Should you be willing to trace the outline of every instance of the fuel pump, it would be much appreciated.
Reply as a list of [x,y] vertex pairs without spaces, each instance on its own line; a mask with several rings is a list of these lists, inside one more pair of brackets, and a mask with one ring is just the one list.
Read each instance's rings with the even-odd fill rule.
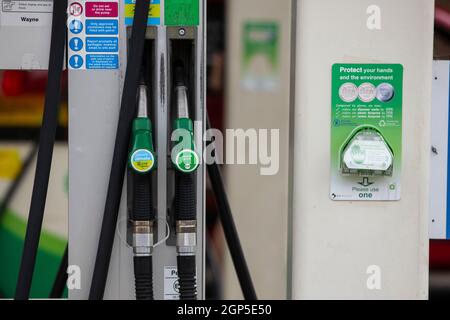
[[[205,298],[205,183],[206,165],[199,160],[204,146],[200,141],[205,129],[206,27],[206,1],[186,1],[182,6],[176,1],[150,2],[146,0],[138,0],[134,3],[119,2],[115,23],[110,29],[110,19],[99,18],[94,25],[86,10],[77,10],[78,18],[84,26],[81,35],[69,30],[70,40],[77,38],[82,39],[87,50],[93,28],[102,24],[101,31],[116,32],[118,64],[107,46],[101,55],[70,49],[69,56],[85,62],[83,71],[69,63],[69,103],[71,138],[69,149],[71,163],[69,167],[71,200],[69,206],[71,246],[69,264],[79,266],[84,273],[92,276],[82,277],[81,289],[68,291],[70,299],[119,299],[192,300]],[[256,298],[252,284],[241,249],[229,208],[223,211],[225,232],[241,282],[248,286],[245,298]],[[71,1],[70,5],[85,7],[85,1]],[[107,166],[91,166],[102,158]],[[111,2],[107,14],[116,13]],[[127,197],[127,206],[121,205],[121,200]],[[98,59],[111,58],[93,63],[93,58]],[[223,204],[225,195],[218,195]],[[92,181],[86,189],[86,179]],[[126,175],[126,194],[123,189]],[[217,184],[222,181],[215,174]],[[93,196],[92,189],[100,190]],[[100,136],[108,139],[94,139]]]
[[175,212],[176,234],[177,259],[180,299],[193,300],[197,299],[196,282],[196,251],[197,241],[196,237],[197,233],[196,202],[195,179],[194,173],[197,169],[199,164],[199,158],[195,150],[193,123],[189,116],[188,91],[186,84],[184,72],[184,67],[181,61],[177,61],[175,68],[175,85],[174,90],[176,113],[176,118],[173,123],[173,130],[179,132],[174,134],[179,137],[175,142],[180,147],[180,151],[175,151],[172,155],[172,159],[175,170]]
[[129,156],[128,174],[127,179],[129,206],[128,212],[129,216],[129,222],[132,228],[132,242],[134,258],[135,287],[136,297],[137,300],[153,300],[153,291],[152,258],[154,231],[154,227],[156,216],[153,206],[152,187],[152,173],[156,165],[156,157],[154,151],[152,132],[152,124],[148,115],[147,88],[143,83],[139,88],[138,99],[138,116],[133,122],[131,144]]

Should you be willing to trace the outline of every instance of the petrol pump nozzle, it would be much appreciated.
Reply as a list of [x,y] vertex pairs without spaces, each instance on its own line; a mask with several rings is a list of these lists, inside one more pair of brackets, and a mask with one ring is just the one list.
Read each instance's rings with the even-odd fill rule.
[[132,133],[131,150],[129,156],[129,166],[136,174],[146,174],[153,170],[156,166],[156,159],[153,146],[152,125],[148,115],[147,87],[144,85],[139,85],[138,108],[138,115],[133,122]]
[[152,137],[152,127],[151,122],[148,116],[148,108],[147,89],[146,85],[140,84],[138,94],[138,108],[137,117],[133,120],[131,147],[129,158],[129,170],[131,170],[129,177],[132,188],[131,197],[131,209],[129,212],[129,219],[132,226],[132,244],[134,256],[134,263],[136,298],[139,300],[146,300],[153,299],[152,276],[152,257],[154,241],[154,225],[156,218],[155,213],[153,209],[151,173],[156,166],[156,157],[154,151]]
[[147,87],[145,84],[141,84],[139,87],[138,102],[138,118],[148,118],[148,110],[147,91]]
[[176,117],[173,123],[173,130],[180,130],[177,143],[181,145],[180,149],[173,160],[174,167],[176,168],[175,179],[175,210],[176,232],[177,259],[179,283],[180,299],[185,300],[195,300],[197,297],[196,280],[196,261],[195,257],[197,242],[197,225],[195,179],[194,171],[198,168],[199,162],[199,157],[195,151],[193,122],[189,117],[189,109],[188,88],[185,81],[184,65],[180,62],[176,62],[174,68],[174,86]]
[[187,88],[185,83],[184,68],[182,63],[179,60],[175,65],[175,93],[176,97],[177,115],[177,119],[184,119],[184,118],[188,119],[189,117],[188,99]]
[[187,87],[183,85],[175,86],[175,90],[177,102],[177,118],[180,119],[189,119],[188,99],[187,92]]
[[174,64],[174,82],[175,86],[183,86],[187,85],[184,83],[186,82],[185,78],[184,65],[182,61],[181,60],[177,60]]
[[173,123],[173,130],[181,130],[179,136],[177,143],[181,144],[180,150],[172,160],[175,168],[182,173],[192,173],[198,168],[199,162],[199,157],[195,151],[194,138],[194,129],[193,122],[189,117],[189,109],[188,88],[186,85],[184,69],[183,63],[179,61],[175,63],[174,70],[175,74],[174,79],[175,88],[174,86],[176,117]]

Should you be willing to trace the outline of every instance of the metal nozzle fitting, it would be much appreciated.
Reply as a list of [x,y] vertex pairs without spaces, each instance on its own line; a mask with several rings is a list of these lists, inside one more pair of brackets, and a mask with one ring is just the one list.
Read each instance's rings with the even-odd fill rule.
[[147,107],[148,109],[147,100],[147,86],[145,85],[141,85],[139,86],[138,101],[138,117],[141,118],[147,118],[148,116],[148,112]]
[[176,86],[175,89],[177,105],[177,117],[180,118],[189,118],[188,98],[187,93],[187,87],[185,86]]
[[153,235],[153,225],[154,225],[153,221],[132,221],[132,227],[133,241],[132,245],[133,247],[133,251],[136,256],[149,256],[152,254],[154,242]]
[[195,248],[197,244],[196,238],[197,234],[197,224],[196,220],[180,220],[176,222],[176,240],[177,252],[181,255],[195,255]]

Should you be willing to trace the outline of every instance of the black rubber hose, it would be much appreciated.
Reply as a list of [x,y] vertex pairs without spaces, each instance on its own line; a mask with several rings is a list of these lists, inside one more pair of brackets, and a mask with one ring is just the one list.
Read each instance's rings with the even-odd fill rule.
[[0,220],[1,220],[9,206],[26,174],[30,168],[37,153],[39,144],[38,141],[33,141],[32,149],[27,156],[24,161],[22,165],[20,170],[16,176],[14,180],[9,187],[3,199],[0,204]]
[[153,287],[152,264],[152,256],[135,256],[134,259],[135,288],[136,294],[136,300],[153,300]]
[[53,285],[49,298],[53,299],[57,299],[62,298],[62,296],[66,287],[66,283],[68,278],[67,270],[68,266],[68,247],[67,245],[59,267],[58,272]]
[[[175,175],[175,218],[177,221],[196,220],[196,196],[194,178],[194,173],[183,173],[177,171]],[[195,255],[190,256],[177,256],[177,263],[179,283],[180,300],[197,300],[196,267]]]
[[[132,183],[132,207],[130,211],[130,219],[134,221],[154,221],[156,217],[153,210],[151,176],[150,174],[139,174],[131,171],[129,183]],[[136,300],[153,300],[153,285],[152,262],[152,256],[135,256],[134,259],[135,287]]]
[[196,220],[196,196],[194,178],[194,173],[184,173],[177,171],[175,174],[175,219],[183,221],[188,220]]
[[[219,168],[215,160],[212,164],[208,164],[207,167],[208,173],[215,196],[221,222],[226,240],[238,278],[245,300],[257,300],[257,296],[241,244],[225,189],[222,176]],[[207,128],[210,129],[209,121],[207,121]]]
[[197,300],[196,270],[196,259],[195,255],[189,256],[183,256],[179,255],[177,258],[179,284],[180,300]]
[[94,271],[89,296],[89,300],[103,300],[114,239],[122,191],[132,124],[133,119],[136,113],[137,99],[136,100],[140,76],[140,72],[145,44],[145,39],[149,6],[149,0],[137,0],[136,3],[130,43],[130,47],[121,102],[121,106],[112,162],[102,225]]
[[134,221],[150,221],[155,220],[156,216],[153,208],[152,197],[152,193],[151,176],[147,174],[145,175],[132,172],[131,179],[133,184],[132,201],[132,207],[130,211],[130,219]]
[[55,137],[58,124],[58,112],[60,103],[61,89],[61,78],[65,53],[67,10],[67,0],[53,0],[53,8],[50,52],[49,61],[48,78],[43,116],[35,176],[26,232],[15,296],[16,300],[25,300],[29,298],[35,265],[46,201]]

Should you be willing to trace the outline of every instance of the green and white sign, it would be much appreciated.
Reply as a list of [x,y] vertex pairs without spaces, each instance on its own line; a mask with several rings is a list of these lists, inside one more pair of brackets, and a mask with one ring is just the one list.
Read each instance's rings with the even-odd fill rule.
[[249,91],[274,91],[279,87],[280,79],[279,57],[280,28],[278,22],[268,21],[247,21],[243,26],[243,41],[242,64],[242,77],[241,84],[243,88]]
[[188,149],[185,149],[178,153],[176,157],[176,161],[175,161],[177,169],[185,173],[189,173],[195,171],[197,168],[199,164],[199,158],[196,152],[192,150]]
[[398,64],[335,64],[332,68],[331,135],[331,177],[330,198],[337,201],[342,200],[353,201],[357,200],[372,201],[388,200],[392,201],[400,199],[402,148],[402,108],[403,66]]

